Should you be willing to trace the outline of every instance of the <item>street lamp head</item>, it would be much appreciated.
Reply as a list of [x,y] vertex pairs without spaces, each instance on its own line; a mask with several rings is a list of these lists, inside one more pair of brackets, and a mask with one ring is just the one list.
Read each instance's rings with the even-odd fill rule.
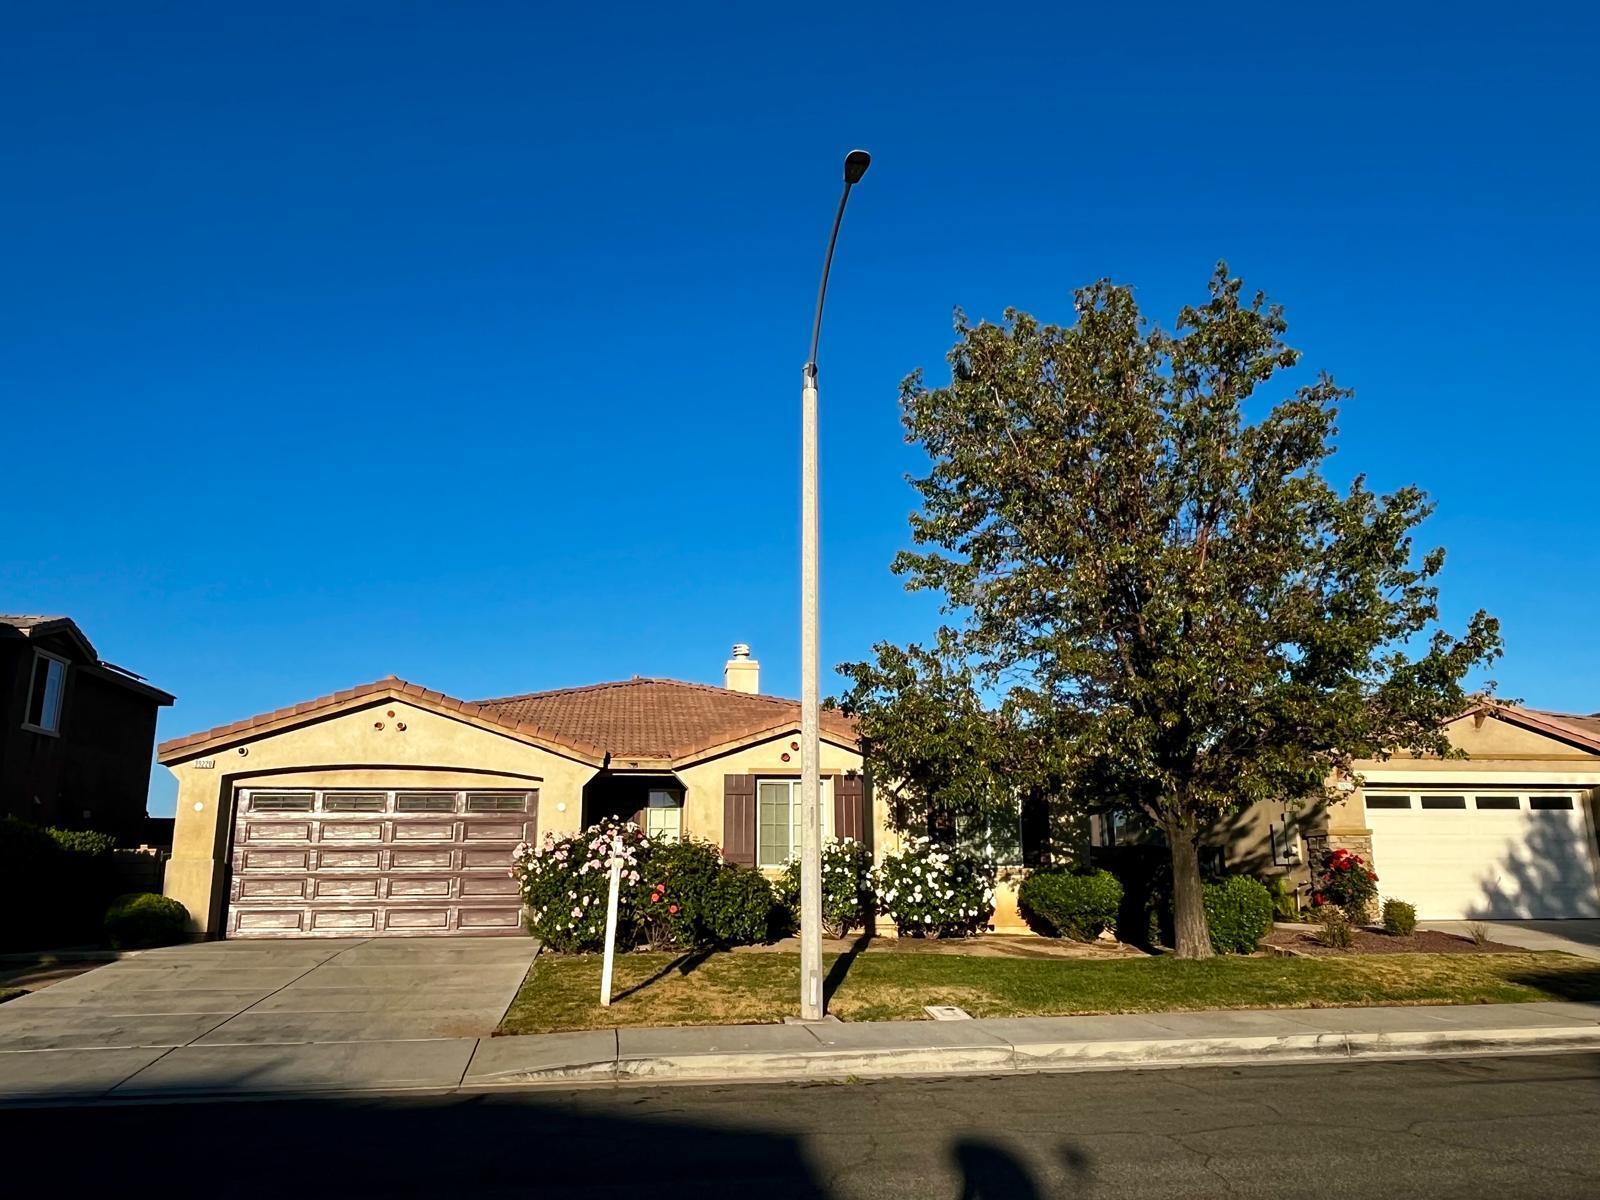
[[866,151],[859,148],[850,152],[846,157],[844,164],[844,179],[847,184],[853,185],[859,182],[865,174],[871,162],[871,155]]

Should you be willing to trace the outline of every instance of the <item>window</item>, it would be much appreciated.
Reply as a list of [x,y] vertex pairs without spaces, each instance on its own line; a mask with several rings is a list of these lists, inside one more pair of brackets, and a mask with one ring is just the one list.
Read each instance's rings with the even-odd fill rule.
[[1368,794],[1365,801],[1367,809],[1408,809],[1412,807],[1410,796],[1382,795],[1372,795]]
[[449,813],[455,811],[456,797],[448,793],[400,793],[396,796],[395,811],[399,813]]
[[[801,802],[800,779],[763,779],[757,781],[757,865],[763,867],[781,867],[801,852]],[[828,780],[822,779],[820,791],[823,837],[828,836],[832,823],[832,816]]]
[[1512,795],[1498,795],[1490,796],[1480,795],[1475,798],[1475,807],[1479,810],[1518,810],[1520,806],[1520,797]]
[[322,809],[326,812],[384,812],[386,807],[386,796],[380,793],[370,794],[330,794],[324,796]]
[[312,808],[313,796],[309,793],[256,793],[251,796],[250,807],[251,812],[309,812]]
[[1529,797],[1530,806],[1531,810],[1571,810],[1573,806],[1573,798],[1569,795],[1554,796],[1548,795],[1534,795]]
[[645,816],[645,827],[647,836],[676,842],[682,834],[682,796],[673,790],[649,790]]
[[491,794],[469,794],[466,798],[466,811],[470,813],[487,812],[525,812],[527,807],[527,797],[523,794]]
[[56,734],[59,730],[66,665],[64,660],[42,651],[36,650],[27,711],[23,725],[35,731]]
[[1420,799],[1421,808],[1437,810],[1444,809],[1463,810],[1466,806],[1465,798],[1461,796],[1435,795],[1423,795]]

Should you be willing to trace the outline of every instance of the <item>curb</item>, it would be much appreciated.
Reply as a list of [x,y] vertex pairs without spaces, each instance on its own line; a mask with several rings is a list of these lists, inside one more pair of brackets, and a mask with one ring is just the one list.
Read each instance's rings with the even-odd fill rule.
[[1266,1065],[1334,1059],[1363,1060],[1587,1050],[1600,1050],[1600,1025],[1570,1027],[1375,1033],[1335,1033],[1126,1041],[1096,1040],[873,1050],[833,1050],[652,1055],[573,1063],[463,1080],[462,1091],[581,1083],[738,1082],[828,1080],[917,1076],[984,1075],[1217,1065]]

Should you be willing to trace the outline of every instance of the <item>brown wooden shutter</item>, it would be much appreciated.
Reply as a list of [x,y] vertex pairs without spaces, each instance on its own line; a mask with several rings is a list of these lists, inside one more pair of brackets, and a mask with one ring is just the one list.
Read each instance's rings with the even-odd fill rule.
[[835,777],[834,782],[834,836],[840,839],[848,837],[861,842],[867,842],[865,811],[865,779],[860,773]]
[[754,775],[724,775],[724,824],[722,840],[724,857],[727,862],[739,865],[754,866],[756,858],[756,783]]

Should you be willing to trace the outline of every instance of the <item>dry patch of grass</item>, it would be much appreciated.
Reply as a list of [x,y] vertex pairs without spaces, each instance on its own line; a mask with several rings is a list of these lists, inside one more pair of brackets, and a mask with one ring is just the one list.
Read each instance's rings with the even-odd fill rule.
[[[1465,955],[1396,954],[1331,958],[1219,958],[1198,963],[1165,958],[1098,961],[1008,959],[871,951],[841,965],[830,955],[831,1011],[844,1020],[922,1019],[924,1004],[957,1004],[978,1017],[1157,1012],[1233,1008],[1302,1008],[1410,1004],[1458,1004],[1600,999],[1600,965],[1560,953]],[[799,967],[796,955],[711,953],[706,955],[632,954],[617,958],[612,1007],[598,1006],[600,957],[541,955],[501,1024],[501,1032],[520,1034],[620,1026],[772,1023],[798,1010]]]

